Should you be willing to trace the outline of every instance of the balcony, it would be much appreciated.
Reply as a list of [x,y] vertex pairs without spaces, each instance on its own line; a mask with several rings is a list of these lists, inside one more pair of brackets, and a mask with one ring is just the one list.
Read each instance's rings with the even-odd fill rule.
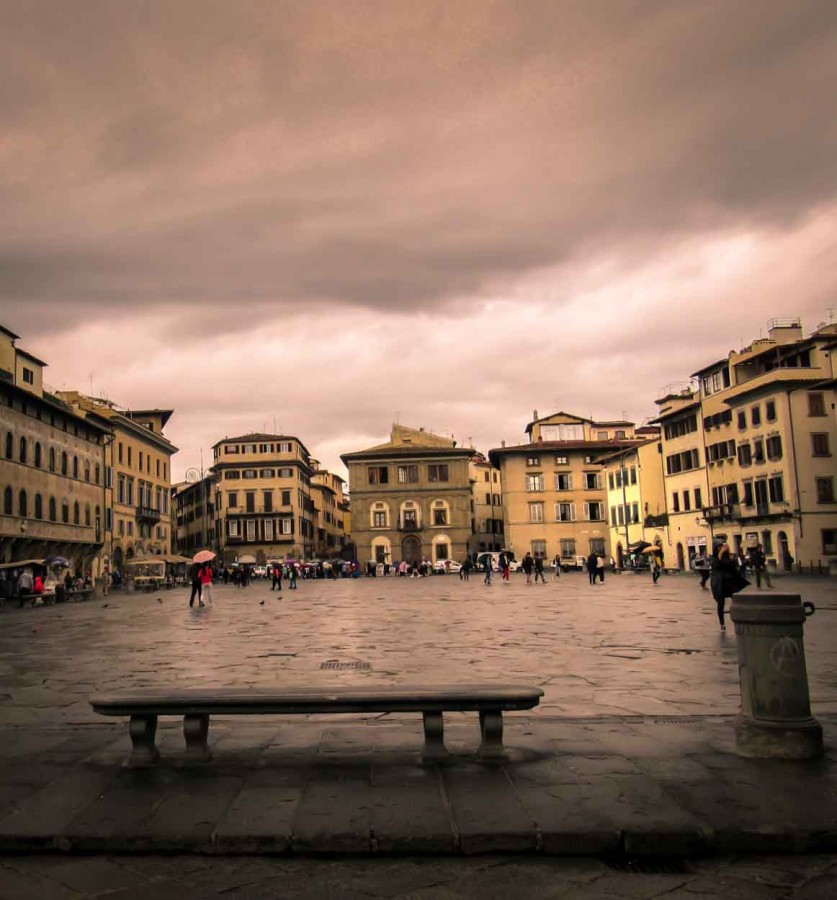
[[136,517],[137,521],[144,522],[151,524],[157,524],[160,520],[160,511],[149,506],[141,505],[136,508]]
[[741,518],[741,508],[739,504],[735,503],[727,503],[703,508],[702,512],[703,517],[709,522],[739,519]]
[[400,524],[398,530],[405,533],[416,533],[421,531],[423,527],[419,524],[414,522],[405,522]]
[[656,528],[667,527],[669,523],[668,514],[664,513],[663,514],[653,515],[647,515],[643,521],[643,527],[648,528]]

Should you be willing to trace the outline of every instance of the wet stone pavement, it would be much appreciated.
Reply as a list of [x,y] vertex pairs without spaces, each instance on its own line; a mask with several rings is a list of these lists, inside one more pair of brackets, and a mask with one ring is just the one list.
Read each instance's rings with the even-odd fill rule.
[[[185,589],[146,594],[119,593],[86,603],[0,612],[0,852],[55,852],[51,865],[75,864],[68,852],[91,853],[108,872],[124,871],[129,882],[143,853],[247,854],[317,855],[460,857],[509,853],[548,856],[720,858],[730,854],[837,852],[837,592],[831,579],[783,578],[773,590],[797,592],[818,606],[804,629],[813,709],[825,729],[826,756],[808,763],[743,760],[734,753],[733,718],[739,703],[734,630],[719,632],[711,596],[690,576],[665,576],[656,588],[646,576],[611,576],[593,588],[584,576],[571,574],[544,585],[526,586],[522,576],[487,588],[478,576],[465,583],[453,576],[303,582],[280,598],[262,581],[245,589],[217,586],[214,605],[190,610]],[[490,765],[474,757],[479,740],[476,714],[445,715],[449,762],[422,765],[420,715],[221,717],[210,724],[211,763],[186,764],[180,721],[162,718],[157,740],[164,758],[149,770],[123,768],[130,746],[125,722],[94,715],[87,699],[98,692],[165,687],[397,684],[425,682],[531,682],[546,691],[539,709],[504,716],[508,761]],[[404,889],[403,896],[469,896],[452,868],[451,881]],[[3,879],[28,878],[19,858],[5,858]],[[778,887],[793,891],[820,877],[816,873]],[[95,896],[69,884],[67,896]],[[208,862],[189,856],[188,870]],[[164,870],[177,891],[177,874]]]

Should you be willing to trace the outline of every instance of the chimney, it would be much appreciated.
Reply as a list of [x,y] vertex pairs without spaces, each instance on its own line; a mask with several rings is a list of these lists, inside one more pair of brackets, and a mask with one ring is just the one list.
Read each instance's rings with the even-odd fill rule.
[[505,440],[501,440],[501,448],[505,448],[506,446],[506,442]]
[[534,411],[533,409],[533,421],[537,421],[539,417],[538,416],[538,412],[536,408]]

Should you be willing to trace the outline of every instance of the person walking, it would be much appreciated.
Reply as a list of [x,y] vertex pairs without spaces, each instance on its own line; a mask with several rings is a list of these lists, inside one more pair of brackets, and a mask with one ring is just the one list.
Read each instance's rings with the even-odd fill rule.
[[492,557],[487,553],[484,558],[484,566],[485,572],[484,583],[488,586],[492,586],[493,566]]
[[460,577],[465,581],[469,581],[470,574],[472,567],[472,563],[470,557],[467,555],[464,561],[460,570]]
[[539,577],[542,583],[546,583],[544,572],[544,562],[542,557],[538,555],[535,558],[534,563],[535,577],[534,581],[537,583]]
[[553,581],[557,580],[560,576],[560,556],[556,553],[551,563],[553,571]]
[[282,587],[282,568],[277,564],[273,564],[271,571],[272,583],[271,590],[278,589],[281,594]]
[[297,590],[297,577],[298,573],[296,564],[292,563],[289,567],[288,575],[289,583],[289,590]]
[[661,572],[661,563],[658,554],[655,552],[649,555],[649,567],[651,572],[653,585],[656,586],[658,582]]
[[700,590],[706,590],[706,584],[711,575],[711,560],[704,548],[700,556],[697,557],[694,562],[694,567],[700,576]]
[[213,573],[211,565],[208,561],[201,569],[199,574],[200,586],[200,606],[212,603],[212,595]]
[[194,606],[194,602],[197,597],[200,606],[204,605],[202,601],[202,586],[200,578],[201,565],[194,562],[190,568],[191,592],[189,603],[190,608]]
[[755,574],[757,588],[761,589],[763,579],[767,588],[772,588],[772,585],[769,573],[767,569],[767,562],[762,543],[757,545],[750,551],[749,558],[749,563]]
[[591,551],[586,560],[586,564],[590,586],[594,585],[597,577],[597,555]]
[[730,551],[728,543],[724,542],[717,547],[713,556],[710,582],[712,594],[717,606],[717,614],[721,630],[725,632],[724,611],[725,600],[745,587],[750,584],[740,573],[735,556]]
[[532,573],[534,566],[534,561],[530,552],[527,552],[522,562],[522,567],[526,577],[526,585],[532,585]]
[[511,561],[510,554],[501,554],[500,561],[501,575],[503,583],[510,583],[510,563]]
[[602,554],[596,554],[596,574],[600,582],[604,584],[605,572],[605,560]]

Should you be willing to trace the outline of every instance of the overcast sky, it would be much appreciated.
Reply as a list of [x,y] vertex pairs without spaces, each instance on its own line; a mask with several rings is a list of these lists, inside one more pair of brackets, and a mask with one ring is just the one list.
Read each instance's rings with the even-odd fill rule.
[[0,32],[0,321],[22,336],[19,345],[49,361],[48,384],[102,394],[125,406],[175,408],[167,433],[181,449],[173,465],[176,478],[223,436],[274,428],[298,436],[327,465],[342,472],[338,456],[385,439],[394,420],[443,432],[487,450],[503,441],[519,443],[534,409],[640,421],[653,414],[660,389],[760,335],[772,316],[800,316],[809,331],[837,304],[837,3],[746,0],[509,0],[333,0],[159,0],[9,0]]

